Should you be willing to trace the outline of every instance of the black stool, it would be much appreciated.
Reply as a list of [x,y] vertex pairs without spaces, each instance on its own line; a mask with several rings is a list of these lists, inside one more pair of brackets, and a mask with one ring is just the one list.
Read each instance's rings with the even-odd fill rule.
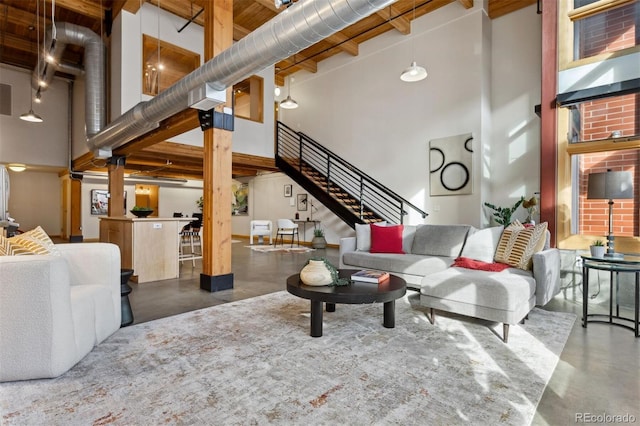
[[132,289],[128,284],[128,281],[133,274],[134,270],[132,269],[121,269],[121,328],[132,324],[134,320],[132,310],[128,296],[131,293]]

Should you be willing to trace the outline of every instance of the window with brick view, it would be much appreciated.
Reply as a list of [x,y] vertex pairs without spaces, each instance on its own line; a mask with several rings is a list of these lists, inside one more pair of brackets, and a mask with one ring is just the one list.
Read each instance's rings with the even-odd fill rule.
[[[573,146],[599,144],[597,149],[579,148],[573,159],[573,197],[572,233],[603,237],[608,234],[608,200],[597,200],[587,199],[588,174],[610,171],[627,171],[632,173],[634,186],[634,199],[614,200],[613,234],[617,236],[640,236],[640,149],[621,150],[615,146],[617,138],[640,139],[640,93],[611,94],[611,96],[575,104],[570,107],[568,140]],[[640,0],[618,7],[613,7],[574,21],[574,60],[601,56],[595,60],[604,60],[611,54],[627,49],[629,53],[637,48],[640,36],[635,29],[640,18]],[[604,2],[591,0],[574,0],[575,8]]]
[[[575,59],[587,58],[601,54],[622,50],[637,45],[638,36],[636,31],[636,21],[640,12],[640,1],[629,4],[586,17],[575,22]],[[579,1],[576,7],[594,2]]]

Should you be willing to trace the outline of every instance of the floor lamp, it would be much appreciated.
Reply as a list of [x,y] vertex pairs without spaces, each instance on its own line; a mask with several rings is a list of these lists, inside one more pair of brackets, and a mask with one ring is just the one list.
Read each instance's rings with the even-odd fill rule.
[[587,199],[604,199],[608,200],[608,222],[607,251],[604,257],[623,257],[622,254],[615,253],[614,246],[613,223],[613,209],[614,199],[634,199],[633,188],[632,173],[625,171],[609,171],[602,173],[591,173],[588,177],[588,190]]

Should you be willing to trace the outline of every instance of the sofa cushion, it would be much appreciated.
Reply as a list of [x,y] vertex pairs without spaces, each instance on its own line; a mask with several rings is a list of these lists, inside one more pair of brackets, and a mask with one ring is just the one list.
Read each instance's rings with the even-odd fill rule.
[[547,221],[532,227],[525,227],[517,221],[504,229],[498,245],[495,256],[495,261],[508,264],[517,268],[528,270],[532,270],[532,257],[534,253],[541,251],[545,244],[547,227]]
[[371,225],[378,226],[386,226],[386,221],[376,222],[376,224],[355,224],[356,238],[356,250],[361,251],[369,251],[371,246]]
[[470,227],[469,225],[419,225],[416,230],[412,246],[411,253],[416,254],[441,256],[452,257],[458,257],[464,244],[466,236]]
[[346,252],[343,257],[343,264],[347,267],[381,270],[393,273],[400,273],[421,276],[444,270],[450,266],[454,259],[450,257],[445,257],[427,256],[408,254],[390,254],[358,252]]
[[370,253],[391,253],[404,254],[402,247],[402,241],[403,225],[383,226],[379,226],[371,225],[371,244]]
[[403,225],[404,227],[402,237],[403,241],[402,246],[404,253],[411,253],[411,250],[417,226],[413,225]]
[[421,295],[496,309],[512,310],[521,305],[523,301],[527,301],[534,295],[536,287],[535,281],[531,273],[515,268],[510,268],[500,272],[494,272],[464,269],[464,268],[451,267],[441,272],[425,276],[421,283]]
[[460,256],[463,257],[489,263],[493,262],[497,246],[504,228],[503,226],[479,229],[472,227],[470,229]]

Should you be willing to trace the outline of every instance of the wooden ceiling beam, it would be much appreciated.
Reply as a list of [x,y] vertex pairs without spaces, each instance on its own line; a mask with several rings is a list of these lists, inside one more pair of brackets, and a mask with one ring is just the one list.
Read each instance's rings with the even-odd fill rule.
[[114,150],[114,154],[119,155],[127,155],[138,151],[186,132],[195,128],[199,127],[199,123],[197,110],[190,108],[162,121],[157,129],[137,138],[130,142]]
[[122,9],[132,14],[136,14],[139,10],[141,8],[141,4],[140,0],[114,0],[112,5],[113,11],[113,18],[115,18]]
[[458,0],[459,3],[466,9],[471,9],[473,6],[473,0]]
[[[104,10],[101,6],[101,2],[97,2],[93,0],[56,0],[56,7],[60,7],[91,18],[101,20],[104,15]],[[48,7],[50,11],[50,3]]]
[[537,0],[490,0],[488,10],[489,8],[488,14],[490,19],[494,19],[508,14],[537,3]]
[[387,7],[376,12],[376,14],[385,20],[390,22],[388,23],[393,26],[397,31],[404,35],[410,34],[411,30],[411,25],[410,20],[402,16],[402,12],[396,7],[393,4]]

